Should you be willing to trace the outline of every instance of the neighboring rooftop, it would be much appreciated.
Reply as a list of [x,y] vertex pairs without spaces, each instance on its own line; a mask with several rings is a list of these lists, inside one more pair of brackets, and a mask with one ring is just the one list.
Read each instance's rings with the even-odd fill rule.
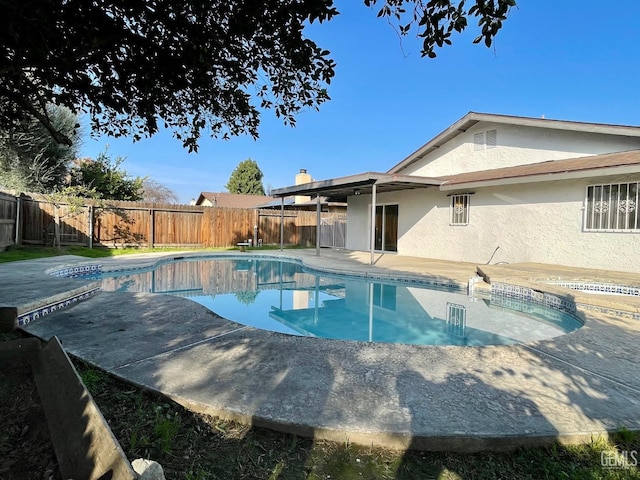
[[201,192],[195,204],[195,205],[242,208],[253,208],[265,204],[274,200],[271,196],[236,194],[225,192]]

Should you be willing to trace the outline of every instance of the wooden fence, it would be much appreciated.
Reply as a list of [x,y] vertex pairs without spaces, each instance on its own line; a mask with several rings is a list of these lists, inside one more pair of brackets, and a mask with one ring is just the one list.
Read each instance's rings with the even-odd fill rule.
[[15,227],[17,219],[17,198],[11,195],[0,192],[0,251],[9,246],[14,244],[15,238]]
[[[44,197],[32,196],[19,198],[19,241],[26,244],[53,245],[57,213],[61,244],[72,245],[120,247],[132,245],[149,247],[231,247],[241,242],[262,240],[262,244],[279,244],[282,218],[280,210],[267,210],[179,205],[166,205],[136,202],[111,202],[107,205],[91,204],[80,206],[54,205]],[[285,210],[283,230],[285,245],[315,246],[317,212]],[[346,214],[322,212],[323,223],[328,219],[332,222],[346,222]],[[12,232],[16,217],[13,213],[13,220],[7,222]],[[4,207],[0,196],[0,215]],[[7,205],[16,205],[15,196],[13,204],[7,199]]]

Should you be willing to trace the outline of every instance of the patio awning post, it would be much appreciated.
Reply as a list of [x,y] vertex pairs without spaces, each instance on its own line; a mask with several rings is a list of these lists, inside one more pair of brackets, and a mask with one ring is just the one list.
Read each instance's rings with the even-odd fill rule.
[[316,196],[316,219],[317,223],[316,232],[316,256],[320,256],[320,244],[321,222],[321,206],[320,197],[318,193]]
[[375,241],[375,227],[376,205],[376,201],[377,185],[374,183],[372,186],[372,193],[371,216],[371,230],[370,247],[371,253],[370,264],[373,265],[374,263]]

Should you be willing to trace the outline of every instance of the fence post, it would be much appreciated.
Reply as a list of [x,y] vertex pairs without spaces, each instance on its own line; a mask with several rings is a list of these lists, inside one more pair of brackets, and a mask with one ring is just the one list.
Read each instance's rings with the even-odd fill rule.
[[281,197],[281,211],[280,232],[280,251],[284,250],[283,249],[284,243],[284,197]]
[[253,238],[253,245],[255,248],[258,244],[258,229],[259,217],[259,213],[258,209],[254,209],[254,217]]
[[155,211],[152,207],[151,209],[149,209],[150,220],[149,231],[149,248],[153,249],[154,243],[154,225]]
[[91,205],[87,206],[88,212],[88,245],[91,250],[93,247],[93,231],[94,227],[93,222],[93,207],[94,206]]
[[16,212],[15,235],[15,245],[21,245],[22,239],[21,219],[22,215],[21,214],[22,204],[21,196],[16,197]]

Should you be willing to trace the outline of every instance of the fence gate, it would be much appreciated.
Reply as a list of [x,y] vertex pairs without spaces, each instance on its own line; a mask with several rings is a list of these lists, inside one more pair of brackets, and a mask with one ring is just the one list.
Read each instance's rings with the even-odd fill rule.
[[321,217],[320,242],[320,247],[342,248],[346,248],[346,225],[347,227],[346,215],[337,215],[336,213]]

